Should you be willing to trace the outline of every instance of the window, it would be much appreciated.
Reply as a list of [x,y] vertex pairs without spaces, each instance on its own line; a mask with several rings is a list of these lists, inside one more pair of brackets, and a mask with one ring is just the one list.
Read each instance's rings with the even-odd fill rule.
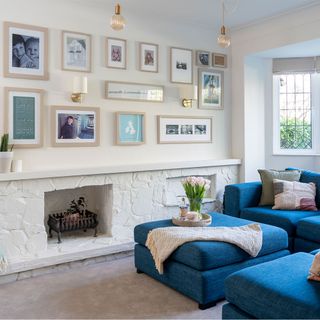
[[319,76],[315,74],[305,73],[298,73],[294,74],[274,75],[274,153],[279,154],[312,154],[316,153],[318,148],[317,127],[317,123],[319,123],[319,118],[315,112],[316,111],[313,105],[317,98],[312,89],[319,80]]

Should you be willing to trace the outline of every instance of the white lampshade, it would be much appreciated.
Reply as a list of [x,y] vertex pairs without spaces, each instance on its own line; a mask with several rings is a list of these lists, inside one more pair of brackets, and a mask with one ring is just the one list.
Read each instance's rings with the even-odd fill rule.
[[186,99],[197,100],[198,98],[198,90],[197,86],[191,85],[183,85],[185,86],[181,86],[179,89],[180,98],[182,99]]
[[73,78],[73,93],[86,93],[84,94],[88,93],[87,81],[87,77],[83,76],[84,77],[78,77],[78,76]]

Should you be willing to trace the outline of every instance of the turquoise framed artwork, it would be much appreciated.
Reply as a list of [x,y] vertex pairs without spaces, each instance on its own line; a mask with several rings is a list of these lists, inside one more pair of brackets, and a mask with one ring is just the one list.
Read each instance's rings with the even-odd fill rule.
[[5,88],[6,97],[5,112],[5,131],[9,133],[9,142],[15,146],[15,148],[34,148],[41,147],[43,142],[42,110],[43,98],[43,90],[35,89]]
[[145,113],[125,112],[116,112],[116,145],[139,145],[145,143]]

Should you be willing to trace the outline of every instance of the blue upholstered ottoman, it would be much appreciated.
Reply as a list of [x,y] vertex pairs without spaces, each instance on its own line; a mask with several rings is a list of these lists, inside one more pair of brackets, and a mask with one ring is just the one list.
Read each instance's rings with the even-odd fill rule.
[[296,235],[294,249],[297,252],[310,252],[311,250],[320,249],[320,216],[313,216],[315,217],[310,217],[300,220],[297,225]]
[[[263,232],[263,245],[259,255],[255,258],[250,257],[246,252],[234,245],[228,243],[211,241],[197,241],[184,244],[176,250],[164,264],[164,274],[160,275],[155,267],[153,259],[149,251],[145,246],[148,233],[155,228],[173,226],[171,220],[154,221],[136,226],[134,232],[134,238],[137,243],[135,247],[135,265],[138,273],[143,272],[176,290],[197,301],[201,310],[215,305],[216,301],[221,300],[224,296],[224,279],[232,273],[241,269],[288,255],[289,251],[287,250],[288,242],[287,234],[283,229],[273,226],[261,224]],[[212,227],[221,226],[240,226],[253,223],[250,221],[217,213],[212,213]]]
[[231,275],[225,281],[225,288],[226,298],[230,303],[223,306],[223,319],[320,319],[320,283],[307,280],[308,272],[314,257],[312,254],[304,253],[297,253],[292,255],[281,258],[277,260],[265,263],[242,270]]

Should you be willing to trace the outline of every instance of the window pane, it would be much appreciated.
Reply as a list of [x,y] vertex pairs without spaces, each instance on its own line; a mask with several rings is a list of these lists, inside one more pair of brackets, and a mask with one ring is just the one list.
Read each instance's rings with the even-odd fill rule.
[[297,76],[296,74],[296,79],[295,79],[296,81],[295,86],[296,90],[294,91],[298,92],[296,93],[301,92],[302,94],[303,90],[304,81],[304,76],[302,74],[298,74]]

